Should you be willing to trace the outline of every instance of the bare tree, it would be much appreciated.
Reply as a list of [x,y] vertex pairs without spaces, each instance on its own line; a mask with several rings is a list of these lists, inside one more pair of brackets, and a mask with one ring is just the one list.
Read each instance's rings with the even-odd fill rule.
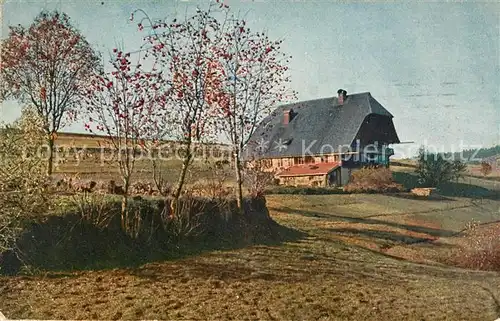
[[265,193],[267,188],[274,183],[275,179],[274,176],[275,172],[266,171],[263,167],[261,162],[255,162],[250,166],[246,166],[243,171],[243,179],[245,183],[249,193],[253,197],[262,197]]
[[110,63],[112,68],[110,72],[98,72],[92,76],[91,86],[88,88],[85,99],[89,115],[89,120],[85,127],[91,131],[99,131],[106,134],[115,153],[115,160],[118,166],[123,183],[122,210],[122,225],[127,231],[130,221],[128,214],[128,196],[137,160],[142,157],[146,144],[145,142],[158,127],[162,125],[168,114],[165,103],[166,84],[161,73],[154,70],[150,71],[144,71],[140,63],[131,64],[131,54],[114,49]]
[[263,33],[250,31],[245,22],[230,15],[229,7],[217,1],[206,10],[198,8],[196,13],[179,22],[175,19],[152,22],[148,16],[139,22],[139,29],[145,28],[143,21],[147,21],[152,30],[148,39],[159,64],[163,66],[163,70],[170,73],[171,85],[169,100],[173,112],[176,116],[173,123],[178,140],[183,147],[182,154],[183,162],[182,169],[174,195],[173,208],[182,190],[186,173],[198,144],[214,134],[224,134],[232,145],[236,176],[238,184],[238,204],[241,209],[243,195],[242,184],[242,151],[259,123],[279,101],[286,100],[287,89],[286,84],[289,80],[287,74],[289,58],[280,51],[281,40],[272,41]]
[[173,216],[176,212],[176,207],[186,181],[186,176],[197,150],[202,144],[214,137],[213,116],[213,103],[209,98],[215,90],[213,77],[216,58],[213,48],[218,46],[221,38],[220,33],[221,29],[220,22],[213,15],[214,5],[212,3],[205,11],[199,8],[191,15],[186,15],[180,22],[175,18],[153,21],[147,16],[139,22],[139,29],[145,28],[144,21],[148,23],[147,27],[151,28],[154,32],[146,38],[150,46],[149,53],[155,57],[155,63],[168,76],[170,87],[167,97],[167,103],[172,116],[169,123],[170,137],[176,140],[180,149],[178,153],[182,160],[182,168],[176,185],[173,191],[173,199],[171,205],[171,212]]
[[242,172],[243,167],[242,152],[248,143],[255,130],[263,118],[268,115],[278,102],[295,98],[295,93],[288,90],[287,84],[290,80],[287,66],[291,57],[285,55],[281,50],[282,40],[271,40],[264,32],[252,32],[246,25],[246,21],[232,17],[225,24],[224,36],[219,46],[215,48],[217,52],[219,73],[221,82],[218,101],[219,107],[219,131],[225,134],[233,147],[233,154],[237,187],[237,199],[240,210],[242,209],[243,192],[242,185],[243,181]]
[[79,31],[71,25],[69,17],[63,13],[42,11],[28,28],[17,26],[10,27],[9,36],[1,43],[1,65],[0,69],[1,85],[1,100],[13,98],[25,103],[32,104],[44,121],[43,128],[47,136],[49,156],[48,160],[47,173],[51,176],[53,169],[53,154],[55,135],[65,124],[65,120],[74,118],[77,114],[84,91],[88,84],[88,77],[99,65],[99,57]]

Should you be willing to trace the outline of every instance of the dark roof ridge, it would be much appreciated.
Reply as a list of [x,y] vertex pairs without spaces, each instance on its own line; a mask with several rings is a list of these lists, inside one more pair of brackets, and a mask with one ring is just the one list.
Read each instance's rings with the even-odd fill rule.
[[333,97],[314,98],[316,99],[303,100],[291,103],[285,104],[278,106],[279,107],[285,107],[291,105],[299,105],[303,103],[317,102],[319,101],[331,99],[337,97],[331,96]]
[[[280,105],[278,108],[283,108],[288,106],[299,105],[302,103],[307,103],[320,101],[325,100],[334,99],[338,97],[336,96],[325,96],[325,97],[310,99],[298,101]],[[347,93],[347,97],[354,96],[358,96],[367,95],[367,98],[372,97],[373,99],[373,97],[369,91],[364,91],[366,92],[360,92],[348,94]],[[369,104],[369,99],[368,102]]]
[[[251,154],[262,157],[278,157],[288,155],[301,155],[305,149],[311,154],[322,154],[337,150],[339,146],[351,145],[359,132],[366,118],[372,114],[384,117],[393,118],[392,114],[373,97],[370,92],[365,92],[349,94],[343,105],[339,105],[337,96],[324,97],[290,103],[279,106],[262,120],[250,140],[254,143],[247,150]],[[292,109],[298,114],[287,125],[283,126],[283,111]],[[389,132],[388,141],[398,142],[397,135],[393,127],[392,120],[388,120]],[[288,141],[287,146],[278,144],[284,140]]]

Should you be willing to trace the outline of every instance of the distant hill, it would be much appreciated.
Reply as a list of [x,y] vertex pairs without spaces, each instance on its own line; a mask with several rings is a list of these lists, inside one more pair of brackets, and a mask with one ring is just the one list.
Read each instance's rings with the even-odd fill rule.
[[481,162],[477,160],[471,160],[471,158],[479,159],[484,160],[493,161],[500,156],[500,145],[498,145],[490,148],[473,149],[465,150],[462,152],[453,153],[454,159],[460,159],[460,157],[464,157],[467,161],[467,162],[472,164]]
[[[463,150],[463,152],[449,153],[443,153],[449,159],[461,159],[462,156],[465,159],[466,163],[473,164],[478,164],[482,161],[492,162],[495,163],[500,157],[500,145],[488,148],[474,149]],[[409,159],[392,159],[390,163],[399,166],[415,166],[416,161],[418,157],[414,157]],[[471,158],[475,158],[477,160],[471,160]]]
[[[89,151],[99,151],[101,147],[108,148],[112,148],[111,140],[108,136],[85,133],[73,133],[61,132],[56,135],[55,143],[56,147],[62,148],[85,149]],[[230,145],[218,143],[207,143],[203,145],[207,148],[214,148],[222,152],[226,153],[230,152],[231,148]],[[162,140],[160,145],[163,145],[163,149],[167,146],[173,148],[178,145],[178,141],[172,140]]]

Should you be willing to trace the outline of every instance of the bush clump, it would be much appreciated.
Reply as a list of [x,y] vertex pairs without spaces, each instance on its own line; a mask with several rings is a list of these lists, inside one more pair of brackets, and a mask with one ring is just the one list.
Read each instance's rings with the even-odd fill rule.
[[417,163],[416,172],[418,176],[418,182],[423,187],[437,187],[442,184],[452,181],[457,181],[465,174],[467,166],[460,160],[456,160],[446,159],[443,154],[435,153],[431,153],[424,148],[420,148]]
[[500,271],[500,226],[497,224],[491,226],[480,228],[479,227],[478,223],[473,223],[466,227],[464,242],[464,246],[460,250],[455,252],[452,259],[453,263],[461,267],[480,270]]
[[46,164],[42,159],[39,154],[45,140],[43,129],[44,122],[32,108],[24,108],[20,119],[10,126],[0,124],[0,261],[3,253],[9,252],[11,256],[16,254],[15,241],[23,229],[27,221],[36,219],[44,215],[50,206],[50,198],[47,194],[48,178],[46,174]]
[[205,249],[240,246],[262,242],[274,242],[280,240],[282,228],[270,218],[264,198],[244,198],[244,214],[239,214],[235,199],[212,199],[185,195],[180,199],[174,215],[170,212],[170,199],[143,198],[139,196],[130,199],[129,212],[130,217],[126,231],[121,223],[121,197],[91,193],[79,193],[70,198],[64,214],[56,215],[46,215],[43,220],[33,221],[26,225],[16,243],[20,256],[0,258],[0,273],[16,274],[22,266],[45,270],[68,270],[94,268],[104,268],[135,265],[155,260],[181,256]]
[[351,193],[382,193],[401,192],[405,190],[403,186],[394,181],[392,173],[388,168],[382,167],[375,168],[363,168],[356,171],[352,174],[350,182],[344,187],[344,191]]

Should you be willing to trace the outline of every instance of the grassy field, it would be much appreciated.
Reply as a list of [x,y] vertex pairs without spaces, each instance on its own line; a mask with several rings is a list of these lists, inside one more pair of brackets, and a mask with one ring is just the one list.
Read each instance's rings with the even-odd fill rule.
[[[86,134],[60,133],[57,137],[55,145],[66,149],[70,154],[60,153],[60,158],[65,160],[55,167],[57,173],[61,174],[77,175],[82,179],[99,177],[101,179],[111,179],[118,180],[119,176],[117,166],[101,160],[100,155],[97,151],[102,147],[110,147],[111,141],[105,136],[98,136]],[[480,173],[480,165],[468,165],[467,172],[467,177],[477,178],[494,181],[500,181],[500,168],[496,168],[486,177]],[[167,176],[171,176],[174,181],[181,167],[181,162],[177,157],[173,157],[162,164]],[[149,180],[151,175],[149,174],[151,165],[147,158],[138,162],[137,166],[138,168],[136,178],[140,180]],[[392,166],[393,169],[406,171],[411,170],[415,167],[415,161],[407,159],[394,159],[390,161],[397,166]],[[72,148],[84,148],[90,150],[94,149],[93,156],[76,160]],[[193,172],[193,176],[202,177],[209,175],[202,170],[196,168]],[[227,146],[221,145],[221,150],[228,150]],[[198,167],[203,167],[202,161],[198,160]],[[109,155],[104,154],[104,159],[108,159]],[[207,149],[209,154],[211,149]]]
[[[466,176],[488,180],[496,181],[500,181],[500,167],[494,167],[491,172],[486,176],[481,173],[481,165],[469,164],[467,166]],[[396,165],[392,167],[407,170],[415,168],[416,164],[415,160],[411,160],[403,159],[405,160],[396,159],[392,159],[390,164]]]
[[[112,146],[109,139],[104,136],[97,136],[82,134],[61,133],[57,136],[56,145],[59,149],[55,155],[54,173],[56,177],[70,177],[75,179],[103,181],[113,180],[120,182],[121,178],[117,161],[112,159],[112,154],[102,148],[106,149]],[[188,183],[194,183],[200,179],[213,179],[213,173],[209,170],[209,166],[213,166],[215,162],[229,159],[227,146],[221,145],[206,145],[203,150],[204,154],[195,157],[188,173]],[[158,161],[163,176],[172,184],[176,183],[182,167],[182,159],[178,154],[177,145],[170,142],[165,142],[169,146],[162,149],[162,159]],[[145,153],[136,160],[133,181],[153,181],[151,158]]]
[[492,180],[500,181],[500,167],[496,168],[493,168],[492,172],[486,176],[484,176],[481,172],[481,166],[479,165],[469,165],[468,168],[468,173],[470,176],[482,178]]
[[304,237],[279,246],[261,245],[235,250],[213,252],[180,260],[150,263],[137,268],[96,271],[50,273],[36,276],[0,277],[0,307],[8,318],[66,319],[120,319],[273,320],[480,320],[493,320],[500,316],[500,277],[498,273],[466,270],[443,264],[445,260],[460,244],[460,230],[473,218],[484,223],[498,221],[500,217],[499,200],[456,198],[438,201],[409,199],[395,196],[375,195],[274,195],[268,197],[268,206],[274,219],[280,223],[304,232]]
[[[440,200],[413,199],[403,195],[267,195],[267,204],[271,215],[278,223],[302,232],[299,237],[278,245],[257,245],[240,249],[214,251],[171,261],[152,262],[138,267],[73,272],[63,271],[37,274],[32,276],[0,277],[0,311],[10,318],[37,319],[168,319],[193,320],[490,320],[500,317],[500,273],[460,269],[451,263],[454,256],[459,255],[464,240],[463,231],[467,223],[473,220],[481,223],[480,228],[500,227],[500,201],[497,196],[489,194],[487,189],[500,190],[498,182],[469,178],[442,191],[445,197]],[[68,161],[58,168],[58,175],[76,175],[86,179],[117,179],[117,170],[109,165],[100,166],[90,159],[77,165]],[[411,167],[393,167],[397,180],[410,186],[415,178],[410,173]],[[174,161],[164,164],[167,176],[174,180],[181,164]],[[149,164],[145,161],[139,164],[137,179],[150,179]],[[210,174],[200,167],[191,172],[191,183]]]

